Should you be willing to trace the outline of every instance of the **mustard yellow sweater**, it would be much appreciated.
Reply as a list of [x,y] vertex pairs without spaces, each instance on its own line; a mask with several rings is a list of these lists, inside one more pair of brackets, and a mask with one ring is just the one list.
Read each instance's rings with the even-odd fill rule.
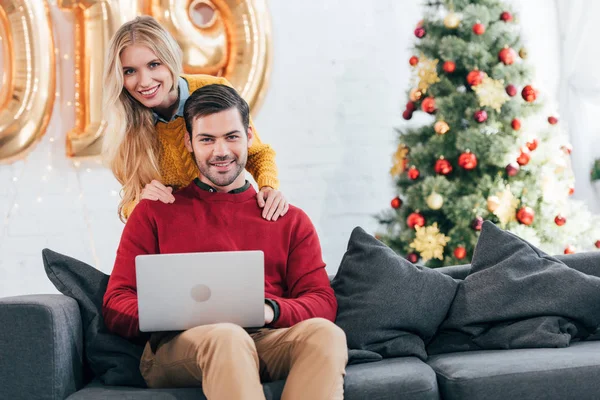
[[[160,168],[163,184],[167,186],[184,187],[197,177],[199,172],[191,154],[187,150],[184,143],[186,131],[184,118],[177,118],[169,123],[157,122],[156,128],[161,148]],[[275,159],[275,151],[267,144],[263,144],[250,118],[250,123],[254,132],[254,140],[249,150],[246,168],[256,181],[260,188],[267,186],[278,190],[279,184]],[[199,88],[211,84],[221,84],[232,86],[225,78],[206,75],[183,75],[189,85],[190,94]],[[138,202],[134,201],[123,208],[124,217],[127,218]]]

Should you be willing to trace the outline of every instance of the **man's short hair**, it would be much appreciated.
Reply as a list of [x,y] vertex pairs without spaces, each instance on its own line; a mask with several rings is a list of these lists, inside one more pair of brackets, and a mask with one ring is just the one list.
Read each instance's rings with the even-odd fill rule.
[[194,91],[187,100],[184,106],[184,118],[186,127],[191,139],[193,121],[197,118],[203,117],[221,112],[235,107],[239,111],[244,129],[247,134],[249,123],[249,107],[246,101],[240,96],[236,90],[228,86],[221,84],[211,84],[202,87]]

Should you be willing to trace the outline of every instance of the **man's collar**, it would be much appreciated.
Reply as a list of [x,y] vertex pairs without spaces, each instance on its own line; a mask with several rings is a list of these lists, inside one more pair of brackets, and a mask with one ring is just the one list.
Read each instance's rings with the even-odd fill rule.
[[183,117],[184,107],[186,100],[190,97],[189,89],[189,85],[187,81],[183,77],[179,77],[178,81],[179,101],[178,107],[176,112],[174,116],[172,117],[170,121],[165,120],[153,111],[153,116],[155,125],[158,121],[168,123],[174,120],[178,117]]
[[[203,182],[198,178],[194,178],[194,183],[201,189],[210,192],[217,192],[217,190],[213,187]],[[244,185],[240,188],[234,189],[228,192],[230,194],[235,194],[244,192],[248,189],[249,189],[251,185],[249,181],[247,180],[246,180]]]

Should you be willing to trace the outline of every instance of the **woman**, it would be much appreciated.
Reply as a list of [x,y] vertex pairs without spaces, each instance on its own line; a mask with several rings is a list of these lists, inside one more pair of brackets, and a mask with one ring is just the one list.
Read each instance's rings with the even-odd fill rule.
[[[174,201],[173,190],[186,186],[199,174],[192,156],[185,148],[184,139],[186,133],[183,115],[184,102],[194,90],[205,85],[219,83],[231,86],[227,79],[206,75],[182,75],[182,51],[171,35],[153,17],[141,16],[121,26],[111,40],[104,71],[104,107],[107,123],[103,152],[115,176],[122,185],[122,197],[119,206],[119,215],[124,222],[140,199],[158,200],[167,203]],[[262,217],[274,221],[287,213],[288,202],[279,191],[274,151],[266,144],[262,143],[251,121],[254,132],[254,142],[249,150],[247,168],[256,181],[260,189],[257,198],[258,205],[263,208]]]

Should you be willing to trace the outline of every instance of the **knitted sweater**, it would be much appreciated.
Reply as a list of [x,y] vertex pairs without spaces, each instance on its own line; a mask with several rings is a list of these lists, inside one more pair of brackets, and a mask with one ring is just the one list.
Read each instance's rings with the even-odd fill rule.
[[[160,121],[155,124],[161,148],[160,169],[163,184],[177,188],[185,187],[197,177],[199,172],[191,154],[186,148],[184,142],[186,131],[184,118],[177,118],[171,122],[165,123]],[[246,169],[253,177],[260,188],[268,186],[278,190],[279,184],[277,176],[277,168],[275,162],[275,152],[269,145],[262,142],[253,124],[252,119],[249,120],[254,132],[254,139],[248,153]],[[199,88],[211,84],[221,84],[232,86],[225,78],[208,75],[183,75],[184,79],[188,82],[190,94]],[[127,219],[139,201],[135,201],[125,206],[123,210],[125,218]]]

